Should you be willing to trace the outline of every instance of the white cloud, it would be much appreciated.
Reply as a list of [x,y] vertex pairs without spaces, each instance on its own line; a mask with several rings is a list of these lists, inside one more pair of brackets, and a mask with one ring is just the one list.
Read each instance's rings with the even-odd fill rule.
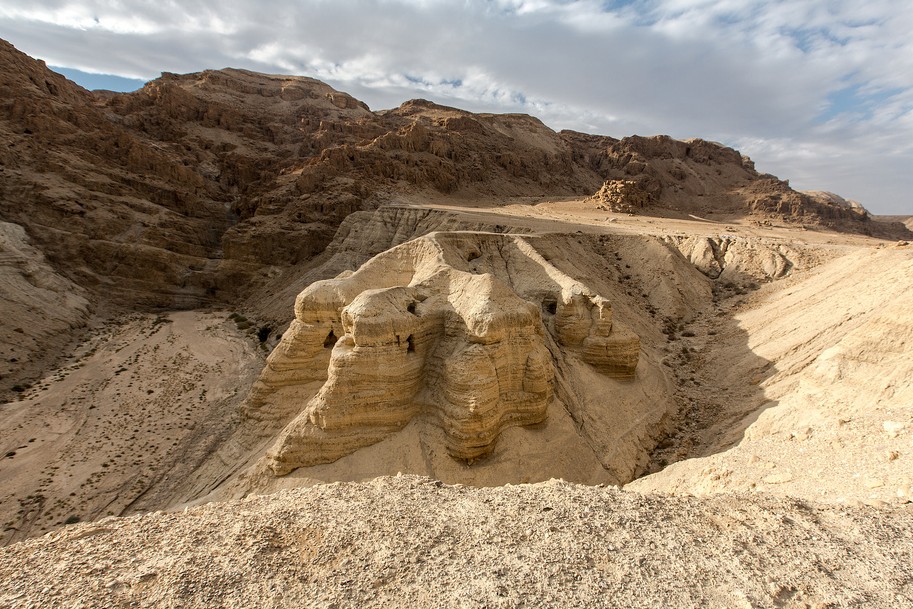
[[149,79],[162,71],[185,72],[230,66],[314,76],[363,99],[373,107],[388,107],[418,95],[473,110],[530,112],[556,128],[570,128],[613,135],[668,133],[676,137],[703,137],[740,146],[763,170],[792,177],[795,187],[837,190],[880,212],[913,213],[911,172],[913,132],[913,8],[888,0],[855,1],[843,0],[487,0],[364,0],[344,3],[325,0],[300,0],[161,2],[37,0],[6,0],[0,10],[0,34],[24,51],[54,65]]

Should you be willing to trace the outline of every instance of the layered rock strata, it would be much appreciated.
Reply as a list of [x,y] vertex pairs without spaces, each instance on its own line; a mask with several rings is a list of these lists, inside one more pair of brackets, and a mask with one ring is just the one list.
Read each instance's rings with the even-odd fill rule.
[[85,289],[88,300],[130,307],[181,308],[225,305],[263,292],[264,278],[312,261],[328,246],[341,222],[353,212],[373,209],[406,196],[452,197],[456,205],[473,198],[562,197],[590,195],[608,181],[606,197],[644,213],[656,207],[681,213],[751,215],[759,221],[801,222],[905,240],[913,239],[904,225],[877,222],[836,195],[798,193],[772,176],[758,173],[750,160],[731,148],[702,140],[678,141],[666,136],[613,138],[566,131],[556,133],[534,117],[514,114],[476,114],[422,100],[410,100],[395,109],[373,112],[363,103],[314,79],[227,69],[185,75],[165,74],[133,93],[90,93],[0,40],[0,219],[23,226],[33,245],[59,274]]
[[414,418],[424,414],[444,431],[446,450],[452,457],[470,461],[489,454],[503,428],[543,422],[553,394],[554,349],[574,355],[604,374],[619,378],[632,378],[639,360],[639,337],[613,323],[610,302],[551,265],[535,248],[535,238],[479,233],[433,233],[394,248],[371,259],[356,272],[312,284],[296,298],[295,319],[270,358],[244,411],[249,419],[289,421],[266,456],[270,469],[279,476],[299,467],[331,462],[401,429]]

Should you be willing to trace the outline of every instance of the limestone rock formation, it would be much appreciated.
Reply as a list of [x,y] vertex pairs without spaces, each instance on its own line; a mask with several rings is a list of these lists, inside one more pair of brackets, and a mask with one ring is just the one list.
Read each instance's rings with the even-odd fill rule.
[[299,467],[330,462],[403,428],[412,418],[426,414],[445,431],[447,452],[456,459],[472,460],[489,454],[503,428],[542,422],[553,393],[553,348],[573,353],[600,372],[618,378],[632,378],[639,360],[639,337],[613,322],[610,302],[551,265],[535,248],[536,238],[479,233],[433,233],[380,254],[353,273],[312,284],[297,297],[293,323],[269,359],[244,413],[251,419],[291,419],[268,454],[271,470],[280,475]]
[[[787,183],[755,170],[751,161],[730,148],[702,140],[678,141],[666,136],[613,138],[552,130],[531,116],[476,114],[415,99],[391,110],[373,111],[350,96],[314,79],[225,69],[183,75],[165,74],[132,94],[90,93],[0,40],[0,221],[22,225],[30,243],[56,273],[79,287],[94,311],[111,307],[172,309],[252,303],[247,313],[266,315],[254,299],[273,278],[292,274],[320,256],[346,216],[410,198],[451,196],[458,207],[468,198],[489,197],[495,204],[516,197],[565,197],[591,195],[606,181],[632,182],[652,199],[651,207],[677,213],[745,215],[911,240],[913,235],[902,223],[873,222],[869,215],[836,199],[796,193]],[[10,371],[11,378],[23,375],[20,365]]]
[[598,204],[601,209],[606,209],[614,212],[629,213],[635,213],[646,208],[652,203],[653,199],[651,195],[642,189],[638,183],[630,180],[607,180],[602,186],[590,199]]
[[705,275],[713,279],[736,280],[747,278],[758,280],[778,279],[788,274],[801,254],[795,249],[781,242],[755,238],[723,234],[715,237],[693,236],[667,236],[663,239],[674,246]]

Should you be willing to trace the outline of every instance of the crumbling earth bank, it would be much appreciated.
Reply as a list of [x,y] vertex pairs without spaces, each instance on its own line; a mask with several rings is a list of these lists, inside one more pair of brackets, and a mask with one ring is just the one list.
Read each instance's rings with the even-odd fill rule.
[[644,495],[608,487],[590,487],[558,482],[491,488],[449,486],[426,478],[402,476],[361,483],[337,483],[190,509],[182,513],[157,513],[74,526],[0,550],[0,607],[317,607],[651,607],[764,608],[913,607],[913,545],[913,512],[909,508],[869,509],[817,505],[760,495],[723,495],[705,498]]

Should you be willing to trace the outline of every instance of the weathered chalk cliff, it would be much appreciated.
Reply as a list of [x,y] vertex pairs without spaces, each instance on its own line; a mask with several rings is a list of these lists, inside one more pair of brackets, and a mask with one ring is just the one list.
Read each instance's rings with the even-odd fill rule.
[[312,284],[297,297],[293,323],[271,356],[245,411],[247,417],[255,419],[291,419],[266,456],[272,471],[281,475],[297,468],[333,461],[400,430],[416,416],[427,415],[445,432],[447,452],[454,458],[472,460],[490,453],[500,432],[507,427],[543,422],[553,393],[554,370],[552,348],[569,352],[601,373],[618,378],[632,378],[639,360],[639,338],[613,321],[610,302],[550,264],[535,248],[536,238],[479,233],[434,233],[379,254],[355,272]]

